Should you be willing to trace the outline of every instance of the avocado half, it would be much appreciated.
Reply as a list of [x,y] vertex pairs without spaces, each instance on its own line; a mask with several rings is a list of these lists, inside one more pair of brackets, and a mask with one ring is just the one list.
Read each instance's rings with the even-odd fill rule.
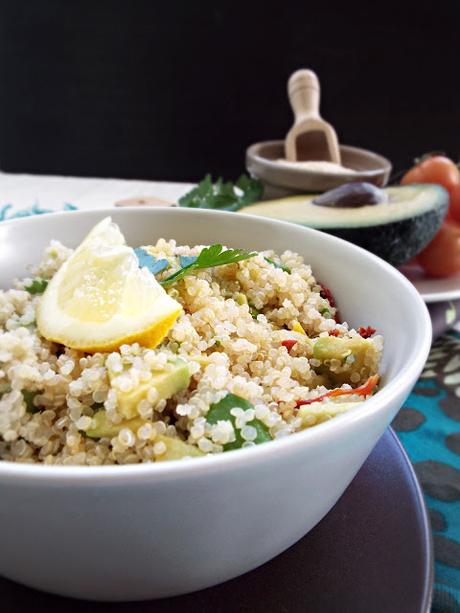
[[439,229],[446,215],[449,201],[448,192],[440,186],[433,184],[413,184],[404,186],[389,187],[384,190],[389,198],[387,202],[356,207],[338,207],[322,206],[312,203],[317,195],[303,195],[288,197],[282,199],[265,201],[245,207],[238,213],[267,217],[290,222],[321,230],[344,239],[368,250],[396,266],[407,262],[423,249],[432,239]]

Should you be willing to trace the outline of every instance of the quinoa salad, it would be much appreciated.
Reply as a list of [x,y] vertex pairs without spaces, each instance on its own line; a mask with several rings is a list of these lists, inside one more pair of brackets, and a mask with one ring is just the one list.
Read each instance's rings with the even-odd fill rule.
[[251,252],[214,245],[183,246],[162,238],[140,248],[128,247],[118,227],[108,218],[99,223],[75,251],[54,240],[45,250],[41,262],[30,268],[29,277],[15,281],[10,289],[0,290],[0,461],[91,466],[153,462],[216,454],[265,443],[314,426],[358,406],[377,389],[383,340],[365,321],[357,330],[342,322],[331,290],[319,284],[308,264],[297,253]]

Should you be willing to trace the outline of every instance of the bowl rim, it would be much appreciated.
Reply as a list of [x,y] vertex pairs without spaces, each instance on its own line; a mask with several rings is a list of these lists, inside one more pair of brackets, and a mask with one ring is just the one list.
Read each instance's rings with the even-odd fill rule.
[[[254,464],[263,463],[273,454],[286,456],[294,452],[304,445],[322,445],[329,437],[334,436],[362,421],[370,419],[387,404],[410,389],[422,370],[430,350],[432,339],[431,319],[425,303],[411,282],[395,268],[373,254],[347,241],[312,228],[308,228],[287,222],[249,215],[261,225],[282,227],[288,230],[294,225],[307,234],[322,234],[326,240],[340,245],[371,261],[402,286],[411,298],[421,325],[418,340],[411,353],[416,358],[409,362],[377,393],[366,401],[366,412],[355,408],[332,419],[288,436],[273,440],[269,443],[225,453],[183,460],[123,465],[83,466],[77,465],[48,465],[40,463],[22,463],[0,460],[0,482],[22,479],[37,484],[43,480],[58,484],[78,481],[82,484],[118,484],[123,485],[147,478],[151,480],[168,480],[171,476],[186,478],[197,473],[201,476],[211,475],[226,469],[238,469],[250,462]],[[61,211],[50,214],[8,220],[1,223],[0,228],[24,225],[45,223],[54,219],[82,217],[96,218],[116,213],[122,217],[133,214],[154,215],[162,212],[167,215],[200,215],[204,217],[224,216],[230,219],[235,217],[233,212],[173,207],[156,208],[132,207],[124,209],[102,207],[89,210]],[[243,223],[248,216],[241,217]]]
[[276,140],[262,141],[254,143],[247,147],[246,154],[249,163],[256,163],[265,166],[267,170],[274,170],[292,173],[299,176],[317,177],[319,176],[327,178],[342,179],[369,177],[375,177],[391,173],[392,167],[391,161],[378,153],[355,146],[340,144],[338,149],[346,151],[363,152],[375,158],[381,163],[381,167],[373,169],[339,173],[332,171],[321,173],[311,170],[284,165],[265,157],[260,154],[260,150],[261,146],[275,145],[284,143],[284,140]]

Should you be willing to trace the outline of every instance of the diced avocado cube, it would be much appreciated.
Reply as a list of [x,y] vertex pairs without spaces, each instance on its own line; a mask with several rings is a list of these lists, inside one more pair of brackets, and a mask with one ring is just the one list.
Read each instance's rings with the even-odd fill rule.
[[156,462],[161,461],[181,459],[188,456],[193,457],[200,457],[206,455],[197,447],[187,443],[177,438],[173,438],[162,435],[158,435],[155,439],[155,442],[163,442],[166,446],[166,452],[160,455],[156,458]]
[[317,374],[324,375],[328,378],[331,385],[341,385],[344,383],[354,383],[355,386],[358,382],[350,379],[350,375],[355,372],[360,374],[361,380],[364,381],[373,373],[371,368],[366,365],[366,363],[372,364],[372,357],[377,351],[372,340],[359,337],[345,338],[329,336],[327,337],[320,337],[313,346],[313,357],[322,362],[333,359],[338,360],[344,364],[349,361],[350,367],[342,371],[334,371],[330,370],[329,365],[324,363],[316,369]]
[[168,399],[177,393],[187,388],[190,383],[190,373],[188,365],[184,360],[178,358],[172,362],[173,368],[167,371],[155,373],[149,383],[156,388],[160,399]]
[[147,382],[138,384],[132,391],[126,392],[117,389],[118,409],[121,414],[128,419],[130,419],[138,415],[138,405],[140,401],[146,398],[151,388],[155,388],[158,394],[158,399],[169,399],[177,393],[187,388],[190,382],[190,373],[188,365],[184,360],[178,358],[170,363],[172,367],[159,372],[154,372],[152,378]]
[[94,414],[91,428],[85,432],[86,436],[93,438],[101,438],[103,437],[112,438],[118,435],[123,428],[128,428],[135,431],[148,422],[140,417],[136,417],[132,419],[126,420],[115,424],[108,419],[106,411],[103,408]]
[[355,358],[360,354],[364,354],[372,343],[373,342],[360,337],[346,338],[329,336],[319,338],[313,346],[313,357],[320,360],[333,359],[343,360],[350,355],[353,354]]
[[318,424],[328,420],[342,413],[344,413],[363,403],[361,402],[336,402],[331,401],[327,402],[320,402],[302,406],[298,410],[297,416],[301,419],[302,423],[301,427],[304,429]]
[[[136,417],[116,424],[108,420],[106,411],[102,409],[94,413],[92,427],[85,432],[86,436],[97,439],[105,437],[108,438],[115,438],[123,428],[128,428],[135,432],[142,426],[147,423],[152,423],[140,417]],[[161,461],[179,459],[189,456],[194,457],[199,457],[205,455],[196,446],[186,443],[182,440],[161,435],[157,435],[154,439],[155,442],[163,442],[166,446],[166,452],[157,457],[155,461]]]

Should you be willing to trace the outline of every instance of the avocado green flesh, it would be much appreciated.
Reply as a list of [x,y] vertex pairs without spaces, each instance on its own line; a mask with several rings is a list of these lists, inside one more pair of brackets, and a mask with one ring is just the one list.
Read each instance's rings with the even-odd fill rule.
[[158,395],[160,399],[168,399],[180,391],[187,388],[190,382],[190,373],[188,365],[184,360],[178,358],[173,364],[172,370],[154,374],[150,382],[151,385],[156,388]]
[[449,197],[447,191],[437,185],[431,184],[390,187],[385,189],[389,196],[389,202],[352,208],[328,207],[312,204],[315,195],[299,195],[276,200],[261,202],[247,207],[239,213],[266,217],[287,221],[325,231],[362,247],[381,257],[394,265],[399,265],[409,260],[422,250],[432,239],[440,227],[447,212]]
[[105,437],[112,438],[118,435],[121,430],[125,428],[129,428],[134,431],[141,427],[147,421],[139,417],[122,421],[116,424],[112,422],[108,419],[106,411],[104,409],[100,409],[94,414],[91,426],[85,433],[89,438],[100,438]]
[[[137,385],[130,391],[127,392],[117,389],[118,412],[127,419],[133,418],[138,415],[138,408],[139,402],[146,398],[151,388],[155,388],[159,399],[167,400],[177,393],[187,388],[190,382],[190,373],[188,365],[184,360],[178,358],[168,365],[168,368],[163,371],[155,372],[149,380],[143,383]],[[113,377],[109,370],[109,378]]]
[[345,208],[320,206],[312,203],[317,195],[293,196],[277,200],[272,200],[258,203],[245,208],[240,212],[250,214],[281,219],[321,229],[351,227],[359,227],[384,224],[398,221],[420,215],[438,208],[442,208],[448,197],[444,189],[436,185],[409,185],[405,186],[385,188],[390,200],[386,203]]
[[147,383],[139,384],[132,392],[118,392],[118,412],[127,419],[115,424],[110,421],[105,410],[101,409],[95,412],[91,428],[85,432],[89,438],[114,437],[124,428],[136,430],[147,422],[138,413],[137,407],[140,401],[147,396],[148,392],[153,386],[156,390],[159,399],[168,399],[180,391],[187,388],[191,378],[188,364],[183,360],[179,358],[173,362],[170,370],[156,372]]

